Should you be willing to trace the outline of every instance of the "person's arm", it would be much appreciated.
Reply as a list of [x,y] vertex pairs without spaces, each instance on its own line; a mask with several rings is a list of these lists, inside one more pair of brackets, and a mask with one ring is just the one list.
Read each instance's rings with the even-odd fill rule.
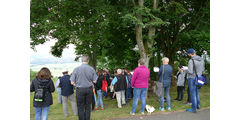
[[60,83],[61,85],[60,80],[61,79],[58,79],[56,83],[56,87],[59,88],[61,87]]
[[194,73],[193,70],[193,60],[191,60],[193,59],[189,60],[188,65],[188,72],[189,74],[193,74]]
[[50,92],[54,92],[55,90],[54,84],[52,80],[50,80]]
[[126,76],[125,75],[126,83],[128,83],[128,77]]
[[203,59],[203,72],[201,73],[204,73],[205,69],[205,61]]
[[173,69],[171,65],[169,65],[170,67],[170,75],[172,75],[172,73]]
[[93,83],[95,83],[96,85],[98,77],[95,70],[93,68],[94,73],[93,71]]
[[179,70],[174,77],[177,82],[179,72]]
[[158,74],[160,77],[162,74],[162,66],[160,66]]
[[30,86],[30,92],[34,92],[35,90],[34,84],[34,80],[33,80]]
[[115,85],[117,81],[117,77],[114,77],[113,82],[112,80],[112,85]]
[[131,83],[131,87],[134,87],[135,82],[137,75],[137,70],[135,68],[133,75],[132,76]]
[[76,80],[76,69],[74,69],[74,71],[72,73],[71,78],[70,76],[71,85],[75,86]]

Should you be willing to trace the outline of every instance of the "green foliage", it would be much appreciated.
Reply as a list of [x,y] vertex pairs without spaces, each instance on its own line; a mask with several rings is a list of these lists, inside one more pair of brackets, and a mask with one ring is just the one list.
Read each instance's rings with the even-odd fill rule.
[[30,71],[30,82],[32,82],[32,80],[36,77],[37,73],[37,72],[32,70],[31,68]]
[[[157,17],[154,15],[154,11],[151,9],[147,7],[143,6],[144,7],[138,7],[138,6],[133,8],[133,12],[131,13],[129,13],[122,17],[123,21],[130,24],[135,24],[137,26],[142,26],[144,28],[148,28],[150,26],[158,27],[164,25],[162,26],[166,26],[170,24],[169,22],[164,22],[161,18]],[[137,17],[137,15],[142,15],[143,19],[141,22]],[[155,12],[156,14],[156,9]]]
[[[111,69],[120,68],[125,68],[134,69],[137,65],[137,61],[140,57],[139,52],[133,50],[136,44],[136,25],[143,27],[143,42],[148,41],[148,28],[151,26],[156,28],[155,36],[153,36],[153,47],[146,50],[153,56],[154,60],[153,62],[160,61],[159,57],[160,53],[170,58],[170,62],[178,61],[179,64],[185,64],[186,58],[177,56],[176,52],[188,49],[189,48],[194,48],[198,53],[202,53],[203,50],[207,50],[210,54],[210,1],[208,0],[168,1],[159,1],[157,9],[153,10],[153,1],[145,1],[144,7],[134,6],[132,2],[123,0],[82,0],[78,1],[72,0],[40,0],[32,0],[30,8],[30,26],[31,48],[33,48],[37,45],[42,44],[52,39],[57,41],[55,45],[51,48],[51,52],[54,56],[61,57],[63,49],[67,47],[70,43],[76,45],[76,61],[81,54],[88,54],[91,58],[91,63],[96,63],[97,68],[104,68],[106,67]],[[138,20],[136,15],[142,15],[142,21]],[[153,55],[158,52],[157,56]]]

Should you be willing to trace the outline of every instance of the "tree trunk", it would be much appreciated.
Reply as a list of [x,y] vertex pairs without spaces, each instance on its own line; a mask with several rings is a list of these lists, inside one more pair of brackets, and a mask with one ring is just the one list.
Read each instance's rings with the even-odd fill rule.
[[97,56],[96,51],[93,51],[93,53],[89,55],[90,59],[89,64],[90,65],[96,70],[97,60]]
[[[140,57],[145,60],[145,64],[147,61],[146,60],[147,56],[146,55],[144,46],[142,36],[142,26],[140,25],[136,25],[136,39],[139,50]],[[144,0],[139,0],[138,2],[140,7],[143,7]],[[142,22],[142,15],[138,14],[137,15],[137,19]],[[148,64],[147,65],[148,67]]]

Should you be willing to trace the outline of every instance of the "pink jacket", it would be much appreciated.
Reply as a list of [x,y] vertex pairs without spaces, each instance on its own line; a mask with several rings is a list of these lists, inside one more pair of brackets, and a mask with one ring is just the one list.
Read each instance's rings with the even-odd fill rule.
[[150,73],[150,71],[146,67],[142,65],[142,66],[137,67],[134,71],[131,81],[131,87],[140,88],[148,88],[148,84]]

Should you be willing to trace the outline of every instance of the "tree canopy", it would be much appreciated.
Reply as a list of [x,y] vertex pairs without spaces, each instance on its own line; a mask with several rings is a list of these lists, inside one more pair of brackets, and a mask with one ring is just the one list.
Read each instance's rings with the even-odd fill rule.
[[91,64],[96,68],[106,67],[111,69],[118,68],[123,68],[134,69],[137,65],[137,59],[146,57],[150,61],[148,67],[150,68],[156,65],[160,65],[160,58],[166,56],[170,58],[170,64],[174,66],[174,61],[180,61],[185,58],[178,56],[177,51],[187,50],[189,48],[193,48],[200,54],[205,50],[210,53],[210,0],[144,0],[63,0],[32,0],[30,8],[30,34],[31,40],[30,44],[32,49],[36,46],[50,40],[57,40],[56,44],[51,49],[51,53],[57,57],[61,57],[64,48],[68,47],[69,44],[74,44],[76,47],[76,59],[78,59],[81,54],[88,54],[91,58]]

